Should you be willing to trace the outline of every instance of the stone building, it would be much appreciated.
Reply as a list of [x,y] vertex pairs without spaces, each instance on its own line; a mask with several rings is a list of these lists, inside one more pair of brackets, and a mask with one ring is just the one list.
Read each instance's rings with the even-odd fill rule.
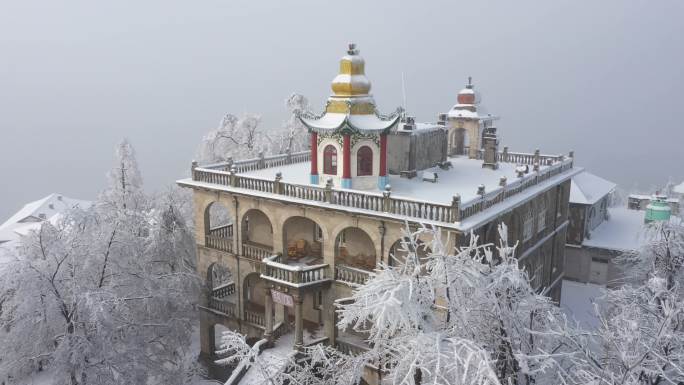
[[[400,264],[403,256],[398,251],[406,226],[429,225],[444,233],[450,248],[467,243],[471,230],[486,242],[497,242],[497,225],[506,222],[511,242],[518,242],[517,254],[521,264],[529,271],[535,287],[558,301],[563,276],[570,180],[575,173],[572,156],[517,153],[499,150],[494,142],[484,149],[470,149],[469,156],[447,155],[446,139],[453,128],[446,118],[435,124],[416,123],[398,110],[389,116],[378,114],[365,73],[365,63],[353,45],[340,62],[340,71],[332,85],[333,92],[322,114],[303,113],[300,118],[310,129],[311,151],[201,166],[193,162],[191,178],[179,180],[178,184],[193,190],[199,272],[207,279],[207,292],[201,303],[201,352],[209,357],[215,349],[215,324],[245,333],[250,338],[266,338],[274,342],[285,333],[294,333],[294,348],[322,342],[352,354],[365,348],[362,336],[336,327],[335,301],[350,296],[354,288],[368,280],[379,263]],[[493,167],[486,166],[482,158],[493,159]]]

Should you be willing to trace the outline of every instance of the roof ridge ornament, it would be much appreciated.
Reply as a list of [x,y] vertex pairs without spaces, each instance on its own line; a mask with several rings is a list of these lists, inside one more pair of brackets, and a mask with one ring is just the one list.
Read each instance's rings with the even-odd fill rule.
[[359,50],[356,48],[356,44],[354,43],[349,43],[347,53],[350,55],[357,55],[359,54]]

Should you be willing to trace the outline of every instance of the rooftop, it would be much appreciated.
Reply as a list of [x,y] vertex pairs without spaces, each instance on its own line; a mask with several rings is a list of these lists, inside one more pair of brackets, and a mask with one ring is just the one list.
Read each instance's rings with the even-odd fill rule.
[[639,250],[643,240],[644,218],[644,212],[620,207],[613,207],[608,209],[609,214],[609,218],[603,222],[595,229],[591,233],[591,239],[586,239],[583,243],[584,246],[625,252]]
[[570,198],[570,203],[583,204],[587,204],[592,205],[596,203],[604,197],[614,191],[616,184],[585,171],[576,175],[572,178]]
[[[517,180],[515,163],[500,163],[498,170],[483,168],[481,160],[469,159],[466,155],[448,158],[453,167],[447,170],[435,167],[419,172],[417,177],[411,179],[403,178],[398,175],[389,175],[389,182],[393,196],[403,198],[426,201],[450,205],[455,194],[460,194],[462,201],[466,202],[481,197],[477,194],[478,186],[485,185],[485,192],[494,190],[499,186],[500,178],[505,176],[507,185],[515,184]],[[282,173],[282,182],[303,185],[309,184],[309,175],[310,165],[306,163],[297,163],[284,166],[248,171],[242,175],[256,178],[273,179],[278,171]],[[436,173],[438,177],[436,182],[423,181],[422,173]],[[541,166],[542,171],[550,166]],[[533,171],[531,166],[528,171]]]
[[[390,176],[390,189],[385,191],[367,191],[310,185],[308,177],[310,157],[309,151],[289,155],[285,154],[246,160],[202,166],[193,163],[192,178],[177,181],[182,186],[226,191],[253,196],[262,196],[270,199],[341,210],[349,212],[437,225],[463,231],[477,228],[497,216],[525,202],[541,192],[569,179],[582,170],[573,168],[573,158],[560,155],[546,155],[509,152],[505,150],[496,154],[499,164],[499,170],[482,169],[482,161],[463,157],[449,158],[453,167],[447,170],[437,168],[423,171],[414,179],[404,179],[397,176]],[[423,181],[423,172],[435,172],[438,176],[436,183]],[[478,191],[480,185],[484,185],[484,193]],[[521,176],[517,175],[517,166],[522,172]],[[500,185],[502,176],[507,179]]]
[[0,244],[6,242],[17,240],[21,236],[28,234],[29,231],[38,229],[43,221],[48,220],[53,220],[68,210],[76,207],[87,208],[92,204],[88,201],[69,198],[57,193],[53,193],[41,199],[26,204],[0,226]]

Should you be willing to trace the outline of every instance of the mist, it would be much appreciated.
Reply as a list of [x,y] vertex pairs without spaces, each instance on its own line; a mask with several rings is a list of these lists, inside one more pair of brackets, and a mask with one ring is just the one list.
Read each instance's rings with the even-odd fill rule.
[[683,128],[678,115],[683,108],[684,70],[684,2],[676,0],[650,1],[426,1],[266,2],[244,1],[14,1],[0,0],[0,222],[25,203],[56,191],[80,199],[94,199],[104,186],[116,143],[126,136],[135,147],[147,189],[158,190],[187,175],[202,135],[216,126],[224,114],[259,113],[266,129],[280,125],[288,116],[284,101],[293,91],[308,96],[314,111],[321,111],[348,42],[357,42],[379,111],[389,112],[402,105],[420,121],[434,121],[456,103],[456,95],[471,75],[488,111],[501,117],[497,124],[502,144],[517,152],[541,149],[542,153],[564,153],[575,150],[576,164],[627,189],[646,190],[671,178],[678,183],[684,180]]

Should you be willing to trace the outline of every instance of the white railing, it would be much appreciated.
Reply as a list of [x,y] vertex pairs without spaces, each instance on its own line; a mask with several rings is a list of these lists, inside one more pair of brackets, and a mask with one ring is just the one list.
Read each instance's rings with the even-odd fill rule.
[[355,268],[350,266],[342,265],[335,264],[335,280],[341,282],[355,286],[358,285],[362,285],[366,283],[374,273],[366,270]]
[[193,163],[192,176],[193,181],[203,182],[268,193],[339,206],[392,214],[422,220],[449,223],[458,222],[480,212],[553,176],[569,170],[573,167],[573,158],[559,155],[542,155],[537,151],[530,153],[509,152],[505,149],[497,154],[497,161],[504,162],[531,165],[529,172],[513,181],[466,202],[462,202],[455,197],[451,205],[392,196],[391,191],[377,192],[367,192],[333,188],[331,185],[324,187],[281,182],[281,177],[277,175],[274,180],[241,175],[240,172],[309,161],[311,155],[309,151],[288,155],[279,155],[229,163],[224,163],[200,167]]
[[297,287],[326,282],[331,280],[328,273],[328,264],[320,264],[308,266],[293,266],[282,263],[282,256],[278,254],[264,259],[263,260],[261,277]]
[[255,260],[261,262],[263,259],[273,255],[273,247],[262,246],[251,244],[243,243],[242,248],[242,252],[244,257]]
[[227,225],[218,227],[209,230],[209,233],[205,237],[205,246],[207,247],[216,249],[228,252],[233,252],[233,227],[232,223]]

